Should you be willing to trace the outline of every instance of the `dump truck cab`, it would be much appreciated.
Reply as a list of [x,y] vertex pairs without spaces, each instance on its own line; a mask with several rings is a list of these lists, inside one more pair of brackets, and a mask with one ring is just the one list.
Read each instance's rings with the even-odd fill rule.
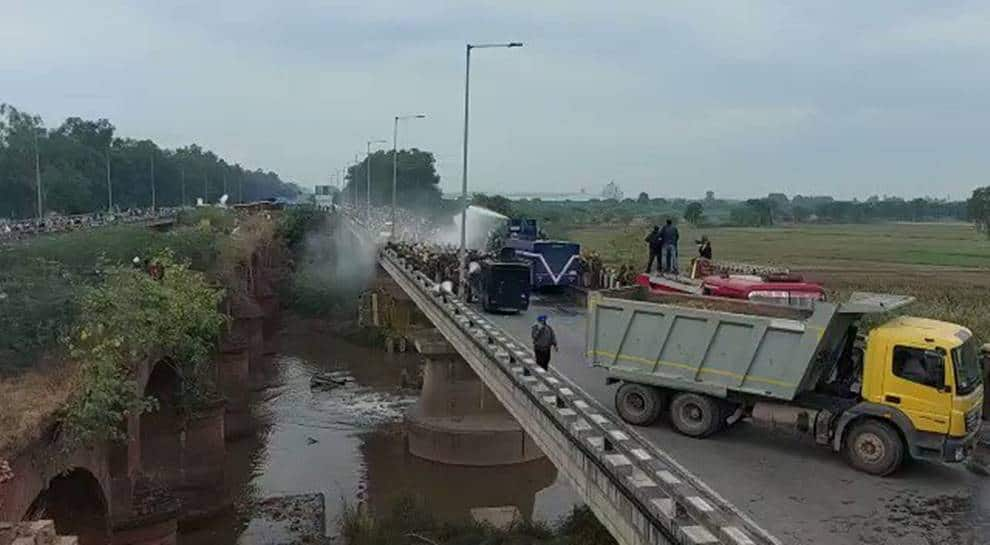
[[864,356],[862,391],[862,403],[844,414],[835,439],[835,448],[840,448],[846,425],[861,418],[878,418],[892,422],[897,427],[912,457],[957,462],[966,458],[974,446],[982,421],[983,389],[982,372],[976,342],[969,329],[952,323],[906,316],[894,319],[873,329],[868,335]]

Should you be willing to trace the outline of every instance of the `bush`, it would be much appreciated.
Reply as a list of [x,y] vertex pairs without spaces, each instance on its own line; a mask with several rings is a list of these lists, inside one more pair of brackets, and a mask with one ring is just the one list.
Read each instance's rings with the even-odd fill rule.
[[132,267],[114,267],[107,271],[106,280],[99,285],[85,288],[80,296],[78,321],[73,333],[66,341],[70,356],[81,363],[82,374],[78,390],[61,418],[63,429],[73,444],[103,439],[121,439],[127,433],[121,425],[126,414],[139,414],[154,406],[155,401],[144,397],[135,384],[131,367],[135,362],[164,360],[173,365],[180,376],[179,407],[188,411],[194,410],[198,403],[209,400],[214,392],[208,368],[210,353],[224,323],[224,316],[217,310],[223,294],[209,285],[202,273],[190,270],[186,264],[176,262],[170,253],[164,252],[153,259],[154,275]]

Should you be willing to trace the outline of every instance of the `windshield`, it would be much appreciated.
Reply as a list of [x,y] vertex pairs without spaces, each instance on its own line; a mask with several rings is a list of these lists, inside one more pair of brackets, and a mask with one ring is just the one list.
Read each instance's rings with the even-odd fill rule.
[[959,347],[953,349],[952,353],[957,393],[963,395],[969,394],[977,388],[982,382],[982,372],[975,340],[971,337]]

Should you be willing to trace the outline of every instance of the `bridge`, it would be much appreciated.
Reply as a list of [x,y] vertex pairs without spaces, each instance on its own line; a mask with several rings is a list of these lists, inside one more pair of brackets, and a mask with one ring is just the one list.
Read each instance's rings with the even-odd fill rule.
[[[390,249],[378,252],[378,263],[446,339],[547,456],[618,542],[624,545],[664,544],[668,543],[753,545],[781,543],[656,445],[646,440],[565,376],[553,369],[546,371],[537,366],[529,348],[454,295],[444,292],[428,277]],[[344,223],[361,243],[374,246],[377,239],[357,220],[345,216]]]

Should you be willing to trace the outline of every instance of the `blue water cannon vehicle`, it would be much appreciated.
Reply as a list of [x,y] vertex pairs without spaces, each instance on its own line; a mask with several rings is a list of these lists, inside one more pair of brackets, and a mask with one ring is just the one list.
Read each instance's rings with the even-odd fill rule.
[[546,239],[539,230],[536,219],[508,219],[507,232],[503,241],[503,247],[513,249],[518,258],[530,261],[531,287],[536,289],[568,286],[578,283],[581,270],[580,245],[574,242]]

